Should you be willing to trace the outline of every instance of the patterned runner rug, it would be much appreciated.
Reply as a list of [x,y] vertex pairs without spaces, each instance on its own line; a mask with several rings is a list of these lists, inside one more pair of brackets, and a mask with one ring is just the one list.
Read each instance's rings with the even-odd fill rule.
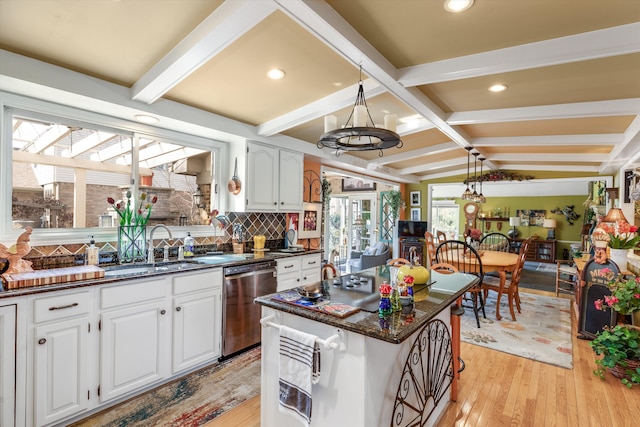
[[572,348],[570,300],[565,298],[558,298],[527,293],[520,291],[522,313],[516,312],[516,321],[512,321],[506,296],[502,297],[500,309],[502,320],[498,321],[495,316],[496,292],[490,292],[486,304],[486,320],[480,315],[481,328],[478,328],[472,308],[465,308],[465,312],[461,319],[461,340],[468,343],[478,345],[522,357],[566,368],[572,370]]
[[260,393],[260,364],[261,348],[257,347],[232,358],[195,372],[181,379],[164,385],[72,425],[74,427],[104,426],[109,427],[165,426],[180,427],[193,427],[202,425]]

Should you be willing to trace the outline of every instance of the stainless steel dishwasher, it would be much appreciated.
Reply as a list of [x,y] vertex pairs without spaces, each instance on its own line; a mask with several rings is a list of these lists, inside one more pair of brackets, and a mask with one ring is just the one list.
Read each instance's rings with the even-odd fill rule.
[[261,317],[261,306],[253,303],[255,298],[276,292],[277,285],[276,268],[276,261],[273,260],[224,268],[225,284],[223,295],[223,340],[222,357],[226,357],[239,351],[259,343],[261,339],[261,325],[259,321]]

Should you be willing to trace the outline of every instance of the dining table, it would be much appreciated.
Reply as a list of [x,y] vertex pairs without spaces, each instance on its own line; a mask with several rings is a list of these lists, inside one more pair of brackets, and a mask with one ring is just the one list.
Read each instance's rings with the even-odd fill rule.
[[[497,272],[500,280],[499,283],[498,297],[496,307],[496,317],[499,321],[502,317],[500,313],[500,306],[499,302],[505,290],[506,276],[506,272],[513,272],[517,264],[519,255],[515,253],[491,250],[478,249],[477,251],[481,261],[483,274],[490,272]],[[438,261],[453,264],[461,271],[465,271],[457,264],[456,260],[465,258],[464,250],[459,249],[457,255],[453,255],[451,252],[443,252],[442,258]],[[474,274],[478,271],[466,271],[465,272]],[[511,312],[512,316],[515,320],[515,313]],[[471,261],[475,264],[475,256]],[[510,305],[510,308],[513,312],[513,308]],[[476,270],[469,265],[472,270]],[[450,255],[444,255],[446,253]]]
[[[488,250],[480,250],[479,252],[484,274],[491,272],[497,272],[500,278],[500,282],[496,306],[496,319],[500,321],[502,317],[500,314],[500,300],[505,288],[506,280],[506,273],[511,272],[515,269],[518,259],[518,254],[516,253]],[[514,312],[511,316],[515,319]]]

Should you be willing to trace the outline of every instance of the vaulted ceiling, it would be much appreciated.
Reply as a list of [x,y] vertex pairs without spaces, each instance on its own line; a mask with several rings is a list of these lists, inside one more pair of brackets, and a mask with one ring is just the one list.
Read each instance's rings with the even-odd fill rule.
[[[292,143],[321,163],[408,183],[466,173],[468,145],[485,157],[485,168],[515,170],[534,175],[538,171],[614,174],[621,167],[637,166],[640,155],[640,3],[636,0],[537,0],[533,1],[479,0],[467,11],[455,15],[444,10],[443,0],[157,0],[0,0],[0,44],[5,60],[26,57],[75,71],[127,88],[129,100],[142,111],[160,111],[161,102],[176,102],[219,116],[220,123],[248,125],[257,138]],[[315,145],[323,131],[324,115],[335,114],[340,124],[346,122],[356,96],[361,67],[368,107],[375,123],[382,123],[384,113],[396,114],[404,147],[386,150],[381,158],[376,151],[336,155],[331,149],[318,150]],[[4,79],[0,62],[0,89],[20,92],[15,77]],[[285,71],[285,78],[272,81],[265,75],[272,67]],[[494,94],[487,88],[498,83],[506,85],[508,90]],[[159,126],[172,127],[172,121],[160,116]]]

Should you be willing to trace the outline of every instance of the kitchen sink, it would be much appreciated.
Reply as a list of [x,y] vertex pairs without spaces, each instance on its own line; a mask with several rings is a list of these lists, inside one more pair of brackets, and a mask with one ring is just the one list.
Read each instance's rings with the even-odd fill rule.
[[198,263],[190,262],[178,262],[174,263],[168,263],[148,265],[125,265],[105,268],[105,277],[121,277],[154,274],[165,272],[172,272],[192,269],[198,267]]
[[193,258],[193,261],[203,264],[217,264],[233,262],[242,261],[253,258],[255,256],[252,254],[222,254],[218,255],[211,255],[201,256]]

